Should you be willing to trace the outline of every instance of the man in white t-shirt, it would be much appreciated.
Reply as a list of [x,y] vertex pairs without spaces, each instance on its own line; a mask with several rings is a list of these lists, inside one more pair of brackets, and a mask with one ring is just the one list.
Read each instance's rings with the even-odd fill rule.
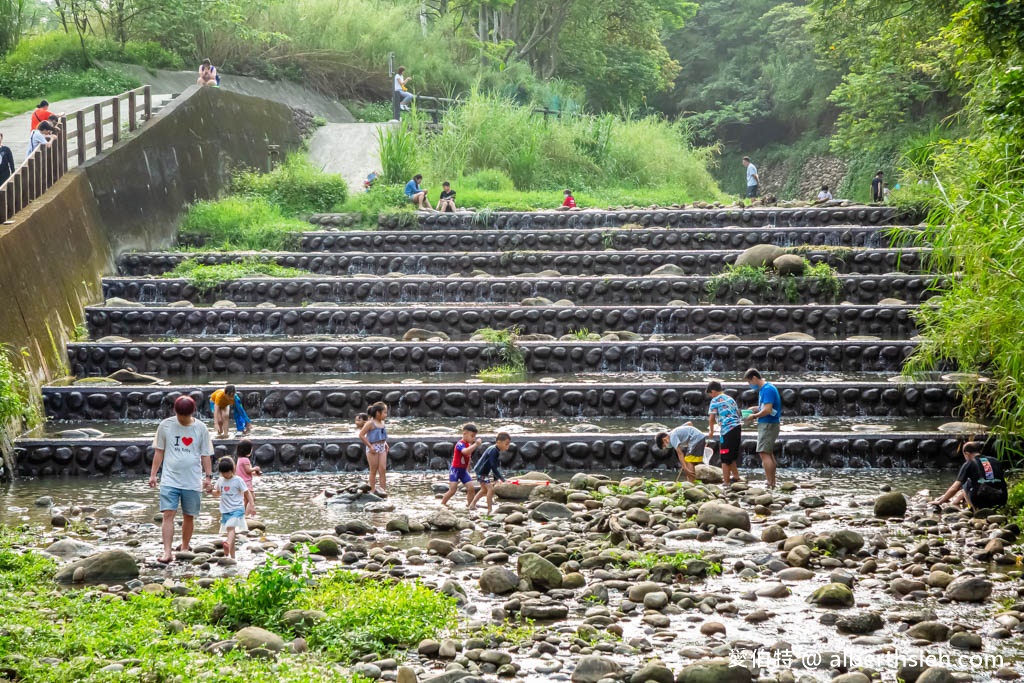
[[757,169],[748,156],[744,156],[742,162],[746,170],[746,198],[757,198],[759,189],[759,177]]
[[395,92],[399,94],[402,99],[400,107],[404,110],[408,110],[408,106],[414,97],[412,93],[407,91],[406,84],[410,81],[412,77],[404,77],[405,67],[400,65],[394,77],[394,84],[393,88]]
[[194,518],[200,512],[202,491],[212,491],[212,457],[215,451],[207,426],[193,417],[196,408],[194,400],[186,396],[181,396],[174,401],[175,417],[164,419],[159,425],[153,442],[154,456],[149,483],[150,488],[157,487],[157,473],[160,472],[159,493],[162,527],[163,554],[157,561],[166,564],[173,560],[172,547],[175,519],[179,505],[183,514],[181,550],[188,552],[194,527]]

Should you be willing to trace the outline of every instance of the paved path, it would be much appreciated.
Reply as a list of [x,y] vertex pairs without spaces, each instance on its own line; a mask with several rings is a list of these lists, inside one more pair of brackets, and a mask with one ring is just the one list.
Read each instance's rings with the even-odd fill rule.
[[309,142],[309,158],[314,166],[327,172],[340,174],[347,182],[351,192],[361,192],[363,187],[362,183],[370,172],[381,170],[377,129],[391,125],[379,123],[336,123],[325,125],[317,130]]

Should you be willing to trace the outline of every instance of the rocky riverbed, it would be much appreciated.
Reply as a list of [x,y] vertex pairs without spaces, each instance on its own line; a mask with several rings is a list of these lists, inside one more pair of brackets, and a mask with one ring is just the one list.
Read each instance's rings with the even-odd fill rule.
[[[258,489],[259,521],[239,544],[237,565],[216,544],[215,504],[206,500],[191,551],[180,552],[170,569],[156,564],[160,532],[152,520],[157,501],[142,481],[19,482],[1,496],[0,522],[47,529],[38,542],[62,562],[57,578],[72,587],[85,581],[114,596],[153,590],[156,584],[185,597],[203,592],[212,578],[245,573],[271,556],[301,552],[303,542],[318,546],[313,558],[318,574],[340,568],[391,578],[417,578],[458,600],[460,622],[398,658],[365,658],[350,669],[371,679],[449,683],[487,679],[682,683],[819,680],[864,683],[873,678],[928,683],[1018,678],[1024,605],[1015,526],[991,510],[977,515],[928,507],[925,489],[942,490],[949,473],[789,473],[780,491],[764,491],[757,481],[732,486],[673,484],[616,473],[575,476],[559,483],[537,473],[513,478],[491,516],[465,510],[464,496],[455,497],[451,511],[438,509],[436,475],[396,475],[390,498],[381,501],[358,491],[359,478],[315,475],[264,477]],[[279,658],[304,657],[292,634],[282,633]],[[239,633],[230,647],[245,649],[252,633]]]

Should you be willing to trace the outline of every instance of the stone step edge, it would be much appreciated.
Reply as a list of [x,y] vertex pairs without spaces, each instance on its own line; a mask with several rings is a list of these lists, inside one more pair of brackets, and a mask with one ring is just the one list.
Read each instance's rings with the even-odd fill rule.
[[[542,282],[571,280],[583,283],[609,283],[619,281],[630,283],[650,281],[680,282],[687,283],[711,281],[721,276],[717,275],[572,275],[546,276],[506,275],[483,277],[475,277],[460,275],[438,276],[426,274],[410,274],[402,273],[400,278],[365,274],[343,275],[329,275],[313,274],[309,276],[302,275],[291,277],[257,276],[230,279],[216,285],[220,287],[241,282],[266,283],[291,283],[307,281],[313,283],[376,283],[380,282],[419,283],[492,283],[496,284],[538,281]],[[894,272],[889,274],[840,273],[836,276],[840,281],[861,282],[876,282],[884,279],[899,280],[932,280],[937,284],[950,279],[949,275]],[[115,283],[136,282],[170,284],[180,286],[189,284],[188,278],[171,278],[159,276],[133,276],[111,275],[102,277],[102,283]],[[802,283],[818,281],[814,276],[787,276]]]
[[[549,311],[560,312],[582,310],[654,310],[719,311],[760,309],[765,310],[794,310],[829,311],[835,309],[842,311],[864,312],[871,310],[887,310],[911,313],[919,309],[919,305],[914,305],[838,304],[771,304],[748,306],[726,305],[661,306],[642,304],[629,304],[602,306],[569,306],[559,307],[549,306],[528,308],[517,304],[486,304],[487,310],[502,310]],[[368,306],[276,306],[272,308],[259,308],[255,306],[241,306],[224,308],[206,307],[182,308],[165,306],[147,305],[124,307],[109,307],[99,304],[84,307],[85,312],[148,312],[157,313],[209,311],[214,312],[251,312],[280,313],[313,311],[318,312],[339,312],[343,311],[364,312],[368,310]],[[416,309],[428,312],[449,309],[462,311],[479,309],[480,305],[468,303],[464,305],[447,303],[442,306],[429,306],[423,302],[415,302],[408,304],[381,308],[382,313]]]
[[[431,341],[401,340],[372,342],[353,340],[331,341],[289,341],[279,340],[257,341],[220,341],[215,337],[185,342],[153,341],[106,342],[94,341],[69,342],[66,346],[69,351],[78,349],[136,347],[177,348],[198,348],[216,346],[239,347],[243,346],[264,347],[348,347],[353,346],[426,348],[447,346],[493,348],[495,344],[483,341],[457,340]],[[528,348],[551,346],[579,347],[583,349],[605,348],[609,343],[652,348],[676,347],[755,346],[811,347],[816,346],[918,346],[920,342],[916,340],[882,339],[872,340],[853,340],[849,339],[831,340],[697,340],[690,341],[674,340],[657,341],[645,340],[607,342],[603,341],[567,340],[521,340],[516,342],[517,346]]]

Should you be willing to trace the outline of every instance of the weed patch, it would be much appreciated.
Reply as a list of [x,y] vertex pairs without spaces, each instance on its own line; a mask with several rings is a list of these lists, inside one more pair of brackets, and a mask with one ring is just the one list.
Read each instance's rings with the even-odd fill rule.
[[842,290],[842,283],[834,269],[826,263],[819,263],[806,269],[804,274],[799,276],[791,275],[781,276],[764,267],[742,266],[727,266],[722,273],[709,279],[705,285],[705,289],[711,301],[742,293],[751,293],[767,298],[781,296],[790,303],[798,302],[802,292],[815,288],[823,300],[837,300]]
[[347,185],[340,175],[325,173],[313,167],[303,154],[292,154],[283,163],[268,174],[247,170],[236,173],[232,179],[231,188],[234,193],[246,196],[259,197],[278,207],[285,216],[299,217],[314,213],[330,212],[340,210],[347,198]]
[[259,275],[284,278],[301,276],[311,274],[307,270],[285,267],[253,257],[234,263],[207,265],[201,264],[195,259],[188,259],[177,264],[175,268],[162,275],[163,278],[184,278],[201,293],[207,293],[232,280]]
[[229,197],[221,200],[197,202],[189,208],[179,233],[188,239],[202,240],[204,250],[286,250],[296,247],[299,241],[298,233],[309,228],[307,223],[284,215],[280,208],[261,197]]

